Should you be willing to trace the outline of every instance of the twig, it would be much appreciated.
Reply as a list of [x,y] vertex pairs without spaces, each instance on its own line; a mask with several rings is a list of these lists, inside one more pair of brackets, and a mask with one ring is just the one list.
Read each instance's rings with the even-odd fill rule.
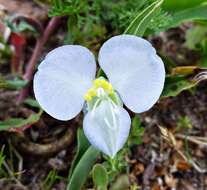
[[200,166],[199,166],[195,163],[196,162],[192,160],[194,159],[190,159],[186,158],[186,156],[181,152],[183,151],[181,151],[176,148],[177,149],[175,149],[180,156],[187,162],[191,164],[192,164],[192,165],[196,171],[198,171],[200,173],[204,173],[207,171],[204,169],[200,168]]
[[207,145],[205,142],[197,140],[196,139],[191,137],[189,139],[189,135],[188,137],[180,134],[176,134],[175,136],[169,131],[165,128],[163,128],[159,126],[158,126],[161,132],[162,136],[166,141],[167,142],[171,145],[171,148],[172,146],[182,158],[193,166],[195,170],[199,172],[200,173],[204,173],[207,171],[204,169],[200,168],[200,166],[196,164],[194,160],[193,159],[189,159],[184,155],[182,151],[178,149],[176,145],[176,141],[175,137],[182,138],[182,139],[186,139],[190,141],[198,144]]
[[10,169],[7,163],[5,162],[7,161],[3,161],[3,164],[7,171],[11,179],[14,180],[17,184],[18,185],[22,187],[22,189],[26,189],[24,185],[15,177],[13,173]]
[[22,157],[14,147],[13,149],[14,153],[18,159],[19,160],[18,165],[18,177],[17,177],[19,181],[21,179],[21,175],[24,171],[23,170],[23,158]]
[[174,135],[178,138],[182,139],[186,139],[191,142],[195,143],[199,145],[207,146],[207,139],[205,139],[202,137],[191,136],[187,136],[180,134],[178,134]]
[[[201,141],[207,142],[207,137],[203,137],[195,136],[190,135],[191,138],[194,138]],[[182,136],[181,134],[180,136]]]
[[[53,17],[48,24],[45,31],[44,30],[44,34],[38,38],[35,46],[34,51],[28,64],[26,68],[25,74],[24,75],[24,79],[29,82],[32,80],[35,69],[35,67],[41,52],[44,45],[48,39],[49,37],[54,31],[59,23],[61,19],[61,17]],[[17,100],[18,103],[24,102],[22,101],[25,99],[29,92],[28,87],[27,87],[22,90],[21,90]]]

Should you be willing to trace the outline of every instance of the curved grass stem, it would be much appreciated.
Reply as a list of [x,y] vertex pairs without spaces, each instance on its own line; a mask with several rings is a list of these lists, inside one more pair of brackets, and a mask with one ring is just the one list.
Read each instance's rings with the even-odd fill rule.
[[[37,39],[35,47],[32,55],[27,65],[26,70],[24,76],[23,76],[25,80],[29,82],[32,80],[33,76],[36,66],[37,61],[38,61],[40,55],[43,47],[47,41],[49,37],[54,31],[57,27],[58,24],[60,23],[61,17],[53,17],[49,22],[42,36],[41,34],[40,37]],[[29,92],[28,86],[21,90],[17,100],[18,104],[19,103],[23,102],[24,100],[27,96]]]

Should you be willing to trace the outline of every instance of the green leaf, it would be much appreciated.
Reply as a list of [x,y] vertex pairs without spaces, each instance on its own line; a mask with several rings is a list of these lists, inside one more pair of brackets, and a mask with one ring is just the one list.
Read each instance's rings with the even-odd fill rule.
[[106,170],[104,166],[100,164],[96,164],[93,168],[92,173],[92,177],[93,181],[96,186],[96,187],[100,187],[100,189],[106,189],[108,184],[108,175]]
[[97,157],[99,156],[100,152],[92,146],[90,146],[86,152],[83,155],[74,169],[73,173],[72,174],[70,180],[69,178],[69,183],[67,187],[67,190],[80,190],[81,188],[84,184],[90,172],[92,167],[95,162]]
[[58,173],[57,171],[53,169],[53,170],[50,171],[43,182],[43,184],[44,190],[51,190],[53,185],[58,178],[59,178]]
[[[1,44],[0,53],[0,65],[3,64],[8,64],[9,61],[13,53],[12,50],[11,46],[5,41],[4,36],[0,35],[0,46]],[[1,75],[0,77],[1,79]]]
[[100,68],[97,73],[97,78],[102,77],[107,78],[107,77],[103,70]]
[[162,98],[169,97],[174,97],[181,93],[183,91],[191,88],[195,86],[196,84],[196,83],[187,79],[186,77],[182,76],[170,76],[166,77],[164,89],[161,96]]
[[30,125],[37,122],[39,120],[42,113],[42,111],[38,112],[40,113],[30,115],[29,117],[25,119],[21,118],[13,118],[2,121],[0,121],[0,131],[4,130],[8,130],[12,128],[18,128],[23,127],[27,125]]
[[[201,4],[201,5],[191,8],[180,11],[174,13],[168,14],[170,13],[165,13],[166,15],[166,20],[164,21],[162,17],[160,18],[156,16],[155,17],[149,24],[149,25],[145,34],[148,35],[153,34],[158,31],[158,32],[165,31],[169,29],[177,26],[185,22],[192,21],[206,21],[207,19],[207,13],[206,15],[207,9],[207,4]],[[161,25],[161,26],[158,25],[162,24]],[[157,29],[156,27],[157,24]],[[193,38],[195,39],[194,36]]]
[[165,0],[162,7],[163,7],[164,10],[173,12],[178,11],[179,11],[190,8],[200,5],[202,3],[203,3],[207,2],[207,0]]
[[4,77],[0,75],[0,88],[15,90],[19,90],[23,88],[27,85],[27,81],[18,79],[11,80],[7,80],[3,78]]
[[159,11],[156,11],[156,15],[155,13],[153,20],[152,18],[148,25],[147,32],[146,30],[145,35],[151,34],[158,33],[161,31],[163,31],[166,27],[167,26],[168,26],[171,21],[172,23],[172,19],[173,19],[171,15],[167,12],[162,10],[161,8]]
[[136,115],[135,115],[132,121],[132,127],[135,128],[136,126],[136,128],[141,126],[141,122],[139,117]]
[[0,154],[0,173],[1,175],[2,166],[5,159],[4,150],[5,145],[4,147],[4,145],[1,147]]
[[27,98],[24,102],[25,104],[30,106],[34,108],[40,108],[40,106],[38,102],[34,99],[30,98]]
[[180,129],[187,128],[192,128],[192,124],[190,119],[186,116],[182,117],[181,117],[178,122],[177,125],[176,130],[179,131]]
[[191,8],[181,11],[177,12],[173,15],[173,19],[172,20],[167,27],[170,28],[177,26],[184,22],[188,21],[203,20],[207,20],[207,4],[203,4],[201,5],[200,5],[196,7]]
[[[204,56],[203,54],[203,56],[199,64],[200,67],[207,68],[207,50]],[[207,42],[206,43],[207,45]]]
[[197,25],[192,28],[188,30],[187,30],[185,38],[186,38],[186,40],[185,44],[188,48],[196,50],[197,49],[201,49],[201,44],[203,40],[207,39],[207,26],[205,25]]
[[139,116],[135,115],[133,119],[132,120],[132,125],[129,138],[128,141],[129,144],[138,144],[136,145],[142,144],[142,140],[141,137],[143,136],[144,132],[144,127],[141,126],[141,122]]
[[29,31],[36,34],[37,32],[35,28],[31,25],[24,21],[21,21],[19,25],[17,27],[17,31],[20,32],[25,31]]
[[17,24],[12,21],[14,19],[12,18],[10,19],[8,19],[4,21],[7,26],[14,32],[19,33],[24,31],[28,31],[34,33],[32,34],[37,34],[37,32],[35,28],[31,25],[25,21],[23,20],[21,20],[19,24]]
[[130,186],[130,182],[129,177],[127,174],[123,174],[119,176],[118,176],[116,180],[115,180],[111,186],[110,190],[122,190],[131,189],[137,190],[140,188],[129,188],[133,186]]
[[126,34],[130,34],[139,36],[143,36],[145,32],[148,27],[150,22],[154,17],[156,15],[157,11],[160,11],[160,7],[162,4],[164,0],[158,0],[154,2],[151,5],[146,8],[134,18],[128,27],[125,31],[124,33]]
[[140,118],[136,115],[135,115],[132,121],[132,135],[138,137],[138,136],[142,136],[144,133],[144,129],[141,125],[141,122]]
[[90,144],[84,134],[83,130],[79,128],[78,127],[77,136],[77,151],[73,161],[71,165],[71,166],[68,178],[70,179],[74,169],[80,160],[83,155],[87,150],[90,146]]

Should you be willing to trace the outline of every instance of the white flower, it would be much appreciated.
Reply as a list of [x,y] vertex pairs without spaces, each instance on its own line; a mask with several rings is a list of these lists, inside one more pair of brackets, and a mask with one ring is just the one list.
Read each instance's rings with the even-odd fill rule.
[[129,134],[131,122],[130,116],[123,107],[123,103],[132,111],[136,113],[141,113],[151,108],[158,100],[164,86],[165,74],[164,64],[150,43],[142,38],[130,35],[120,35],[111,38],[103,44],[100,50],[98,59],[100,66],[107,76],[109,81],[103,78],[95,79],[96,68],[96,64],[94,56],[87,48],[77,45],[68,45],[59,47],[50,52],[38,67],[38,71],[35,75],[34,80],[34,90],[35,96],[41,106],[48,114],[57,119],[62,120],[69,120],[75,117],[83,108],[86,99],[87,105],[87,112],[84,118],[83,124],[83,128],[86,136],[92,145],[111,157],[114,157],[117,152],[121,149],[126,141]]

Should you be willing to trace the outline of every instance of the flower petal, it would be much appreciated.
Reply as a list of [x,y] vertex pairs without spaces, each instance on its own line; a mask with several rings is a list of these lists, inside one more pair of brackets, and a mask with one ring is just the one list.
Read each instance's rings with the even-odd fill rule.
[[95,147],[111,157],[114,157],[117,152],[121,149],[126,141],[129,134],[131,121],[129,115],[126,110],[123,109],[123,108],[116,105],[112,105],[112,103],[106,100],[102,100],[100,104],[94,111],[90,111],[86,114],[84,118],[83,125],[84,132],[90,143]]
[[83,106],[84,102],[83,96],[92,85],[92,81],[95,77],[96,67],[95,59],[92,53],[86,48],[81,46],[75,45],[67,45],[55,49],[49,53],[43,61],[38,67],[38,71],[35,75],[34,80],[34,91],[36,99],[44,110],[53,117],[60,120],[67,120],[71,119],[77,115],[81,110]]
[[114,88],[119,92],[122,99],[128,108],[137,113],[141,113],[151,108],[156,102],[158,100],[164,86],[165,74],[164,64],[150,43],[144,39],[131,35],[121,35],[113,37],[104,43],[100,50],[99,55],[99,63],[101,67],[104,71],[108,77]]

